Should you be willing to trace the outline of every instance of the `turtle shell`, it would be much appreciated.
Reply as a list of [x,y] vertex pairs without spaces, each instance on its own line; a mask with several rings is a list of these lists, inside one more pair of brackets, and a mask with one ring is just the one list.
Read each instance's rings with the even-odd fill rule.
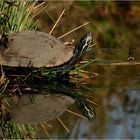
[[63,43],[53,36],[43,32],[35,31],[24,31],[18,33],[12,34],[8,36],[8,41],[7,48],[4,46],[0,46],[1,58],[1,64],[6,66],[23,67],[27,67],[30,65],[32,65],[34,67],[52,67],[59,66],[69,61],[73,55],[73,51],[72,48],[69,48],[63,45]]

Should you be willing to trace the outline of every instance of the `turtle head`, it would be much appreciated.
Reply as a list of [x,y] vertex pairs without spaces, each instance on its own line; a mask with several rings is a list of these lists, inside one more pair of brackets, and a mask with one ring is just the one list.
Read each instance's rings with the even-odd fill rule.
[[86,51],[86,50],[91,43],[93,38],[92,35],[92,33],[90,32],[85,35],[77,42],[76,47],[83,52]]
[[91,32],[87,33],[77,42],[77,43],[74,50],[73,55],[69,62],[59,69],[64,70],[69,70],[74,69],[74,65],[78,62],[86,51],[87,49],[90,45],[92,41],[93,37]]
[[80,59],[86,51],[87,49],[90,45],[92,41],[93,37],[91,32],[87,33],[86,33],[77,43],[75,47],[75,49],[73,53],[73,56],[70,62],[70,65],[75,65]]

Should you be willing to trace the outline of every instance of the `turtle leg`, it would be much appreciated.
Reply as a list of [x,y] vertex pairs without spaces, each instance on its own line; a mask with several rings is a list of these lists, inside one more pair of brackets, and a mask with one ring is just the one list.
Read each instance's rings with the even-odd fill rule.
[[75,69],[74,65],[68,64],[63,65],[65,66],[60,67],[60,71],[67,73],[68,72],[71,70]]
[[2,34],[1,37],[0,41],[0,45],[5,46],[3,47],[8,48],[8,44],[7,46],[8,43],[8,39],[6,35]]

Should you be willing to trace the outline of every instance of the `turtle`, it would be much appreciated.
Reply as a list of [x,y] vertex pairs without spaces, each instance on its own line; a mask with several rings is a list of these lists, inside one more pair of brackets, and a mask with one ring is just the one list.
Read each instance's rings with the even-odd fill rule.
[[[55,69],[63,71],[68,71],[72,69],[74,69],[75,64],[79,61],[90,45],[92,41],[93,37],[91,32],[86,33],[76,44],[74,49],[67,47],[59,40],[53,36],[43,32],[37,31],[24,31],[15,33],[9,35],[3,39],[2,40],[0,44],[1,62],[2,66],[6,67],[19,68],[26,68],[31,66],[31,67],[39,69],[40,68],[51,69]],[[81,104],[80,102],[79,104],[78,104],[80,108],[83,107],[82,111],[85,116],[91,120],[95,117],[95,113],[82,97]],[[78,103],[81,98],[75,98]]]
[[[23,31],[21,32],[15,33],[8,36],[7,36],[6,40],[5,37],[2,41],[5,39],[7,43],[0,43],[1,62],[1,64],[5,66],[16,67],[28,67],[29,65],[36,68],[42,68],[40,67],[49,68],[59,68],[63,70],[69,70],[73,69],[74,65],[79,61],[82,56],[86,51],[92,40],[92,33],[90,32],[83,36],[77,43],[74,49],[67,47],[59,40],[53,36],[43,32],[37,31]],[[1,45],[2,44],[7,44],[5,45]]]

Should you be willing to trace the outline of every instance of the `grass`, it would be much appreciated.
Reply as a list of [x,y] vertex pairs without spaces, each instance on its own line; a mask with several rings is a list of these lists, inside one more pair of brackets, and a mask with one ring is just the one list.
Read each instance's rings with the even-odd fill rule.
[[34,9],[37,2],[31,1],[31,0],[27,2],[25,0],[21,1],[17,1],[11,2],[9,3],[3,0],[1,0],[0,6],[1,16],[1,22],[2,20],[1,25],[0,32],[3,33],[3,32],[8,34],[17,32],[25,30],[34,30],[36,29],[36,25],[32,23],[33,16],[32,13],[33,9]]

